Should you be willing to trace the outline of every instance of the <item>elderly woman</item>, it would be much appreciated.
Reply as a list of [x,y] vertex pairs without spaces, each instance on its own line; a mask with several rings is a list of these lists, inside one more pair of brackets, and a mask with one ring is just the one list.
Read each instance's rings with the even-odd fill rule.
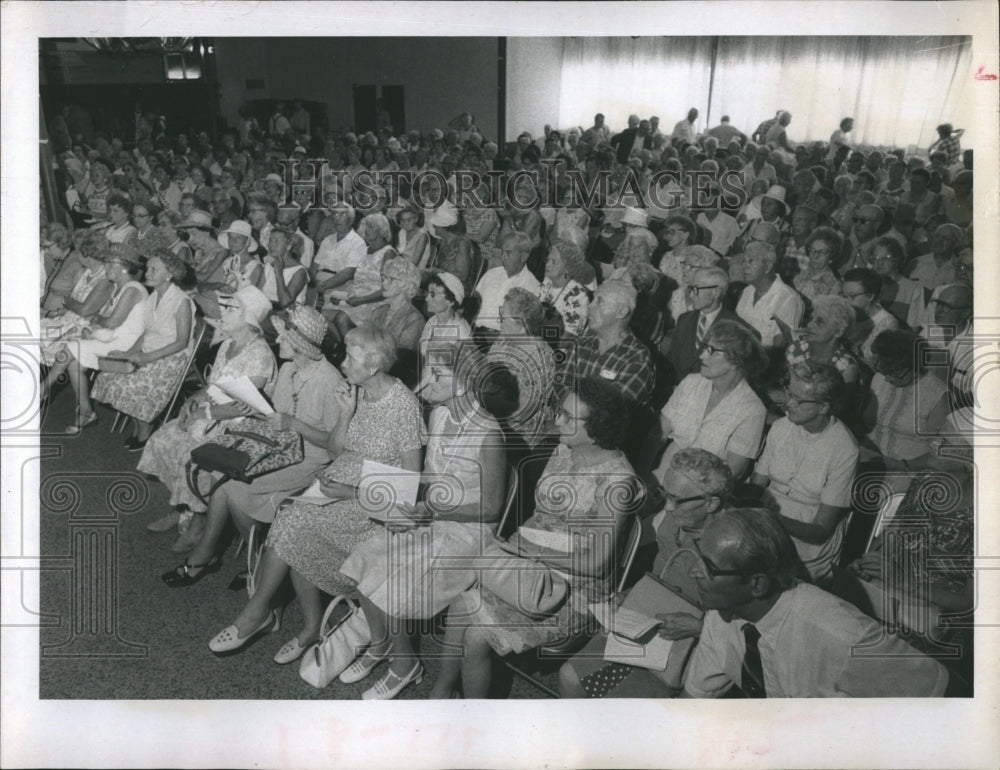
[[[42,400],[48,398],[52,384],[58,382],[65,371],[77,396],[77,411],[81,416],[95,414],[89,395],[89,381],[82,370],[98,368],[98,357],[112,350],[130,347],[142,334],[144,310],[143,302],[148,296],[145,287],[134,278],[142,270],[135,252],[125,245],[110,248],[103,270],[114,289],[107,302],[97,315],[81,325],[71,337],[65,339],[53,353],[54,362],[41,386]],[[70,426],[70,433],[77,433],[77,426]]]
[[425,322],[424,317],[411,302],[420,289],[420,272],[409,260],[393,259],[383,264],[382,292],[386,302],[375,309],[371,317],[371,322],[382,326],[388,330],[396,340],[398,349],[416,351]]
[[[465,698],[487,698],[492,680],[492,656],[523,652],[570,633],[584,623],[590,604],[606,601],[610,594],[614,562],[640,500],[637,478],[620,448],[626,439],[627,421],[620,419],[626,408],[625,396],[613,385],[597,378],[580,380],[577,392],[566,395],[557,420],[561,444],[546,465],[535,492],[536,508],[525,526],[546,531],[556,539],[566,538],[564,548],[536,544],[524,527],[510,541],[487,548],[485,556],[501,556],[509,552],[522,559],[526,569],[556,571],[568,582],[568,597],[544,619],[533,617],[481,586],[464,593],[449,608],[444,644],[463,651],[463,657],[445,657],[430,698],[450,698],[460,686]],[[416,679],[422,671],[416,666],[407,678]]]
[[593,279],[593,270],[585,260],[581,251],[568,243],[560,241],[551,246],[545,266],[545,274],[541,286],[540,300],[544,303],[550,303],[561,316],[565,334],[575,337],[585,329],[590,298],[590,293],[584,284]]
[[400,256],[405,257],[420,269],[426,267],[431,251],[431,243],[429,235],[420,225],[420,212],[410,208],[404,208],[398,215],[399,230],[398,239],[398,249]]
[[498,237],[500,230],[500,218],[493,203],[485,167],[481,167],[481,180],[467,206],[462,209],[462,214],[465,224],[467,237],[478,246],[482,260],[491,268],[499,265],[499,252]]
[[537,247],[541,242],[544,224],[542,217],[539,212],[540,198],[537,188],[528,175],[521,175],[517,180],[512,191],[514,199],[505,201],[503,210],[499,212],[501,224],[498,240],[502,242],[504,236],[513,232],[521,232],[528,236],[531,250]]
[[[261,323],[271,310],[271,304],[261,291],[253,287],[245,287],[230,299],[225,299],[217,328],[222,340],[211,369],[207,385],[191,395],[182,406],[177,418],[166,423],[149,438],[137,467],[139,471],[155,476],[169,488],[169,505],[183,505],[195,512],[202,513],[206,507],[189,489],[185,474],[185,465],[193,448],[210,441],[227,427],[227,421],[243,416],[248,411],[242,402],[214,403],[209,393],[209,387],[218,383],[247,377],[256,388],[272,392],[276,371],[274,356],[262,336]],[[180,520],[177,512],[172,512],[149,527],[155,531],[167,529]]]
[[804,250],[807,261],[802,271],[794,277],[794,288],[807,299],[813,301],[820,297],[828,295],[838,295],[842,292],[840,280],[831,268],[831,262],[840,255],[843,244],[843,236],[832,228],[824,226],[813,229],[805,241]]
[[460,313],[465,296],[464,286],[456,276],[446,272],[434,274],[428,281],[426,291],[426,309],[430,315],[421,332],[418,346],[421,362],[427,362],[436,351],[452,348],[456,343],[472,338],[471,326]]
[[185,220],[175,209],[163,208],[157,216],[157,226],[167,244],[166,248],[185,263],[193,265],[193,252],[191,248],[181,237],[179,233],[179,225]]
[[541,337],[544,312],[540,300],[525,289],[515,288],[508,292],[500,309],[500,335],[488,350],[487,361],[504,365],[514,373],[519,385],[519,407],[508,419],[506,424],[530,447],[536,447],[542,439],[542,432],[551,415],[550,406],[555,376],[555,362],[553,350]]
[[274,659],[281,663],[289,662],[318,637],[322,615],[321,590],[337,595],[348,583],[338,571],[348,555],[377,531],[358,495],[363,463],[367,460],[415,472],[421,470],[421,408],[414,394],[387,373],[394,363],[396,344],[389,332],[367,324],[348,331],[346,339],[347,355],[342,367],[347,381],[336,387],[335,396],[342,417],[330,437],[329,447],[336,460],[318,475],[324,501],[321,505],[298,500],[278,513],[269,534],[259,568],[257,592],[232,624],[213,638],[208,646],[216,653],[238,649],[257,633],[276,624],[271,605],[289,570],[303,613],[303,626],[297,635],[280,649]]
[[871,344],[875,373],[871,383],[871,398],[862,417],[869,430],[867,439],[862,445],[862,460],[874,462],[888,470],[907,472],[927,468],[933,456],[932,440],[937,436],[949,410],[947,387],[940,377],[924,368],[921,353],[922,343],[915,333],[907,330],[888,330],[878,335]]
[[82,244],[81,259],[85,269],[77,278],[74,286],[67,296],[63,297],[60,309],[50,310],[47,317],[41,319],[41,330],[40,351],[44,362],[51,365],[54,351],[61,346],[62,339],[74,335],[75,330],[86,325],[107,303],[113,292],[113,286],[106,272],[105,263],[108,249],[106,242],[103,247],[91,248],[89,244]]
[[112,193],[107,200],[107,210],[110,224],[102,230],[109,243],[128,243],[134,246],[137,238],[137,228],[128,220],[131,208],[131,203],[127,197],[120,193]]
[[271,303],[278,309],[284,309],[294,304],[304,304],[308,281],[308,271],[295,257],[291,250],[292,234],[285,230],[275,228],[270,233],[267,246],[268,252],[264,259],[263,268],[260,278],[260,289]]
[[760,447],[765,421],[766,409],[747,381],[757,376],[766,367],[766,356],[755,336],[748,328],[736,322],[722,320],[712,325],[702,346],[700,370],[687,376],[680,382],[661,412],[660,419],[661,437],[670,440],[655,476],[663,484],[673,455],[686,448],[700,448],[725,459],[732,471],[734,479],[739,479],[747,472]]
[[679,214],[668,217],[660,234],[666,246],[666,250],[662,254],[659,264],[660,272],[670,277],[679,285],[683,279],[681,261],[681,256],[684,247],[698,242],[699,234],[698,225],[688,217]]
[[242,535],[247,536],[254,521],[269,522],[274,518],[276,508],[285,497],[309,487],[319,470],[340,450],[334,447],[334,429],[340,424],[342,409],[334,391],[344,382],[339,373],[323,356],[319,347],[326,332],[325,322],[317,311],[304,306],[296,306],[290,311],[287,323],[277,318],[279,356],[287,362],[280,367],[271,397],[275,412],[266,418],[273,427],[284,430],[293,430],[302,436],[304,455],[302,462],[263,475],[247,483],[230,480],[217,489],[210,498],[206,515],[195,515],[189,528],[175,547],[176,551],[193,549],[184,564],[162,575],[163,580],[169,587],[186,587],[219,568],[218,542],[231,517]]
[[764,487],[777,505],[781,522],[795,544],[802,562],[814,581],[821,585],[829,581],[833,565],[839,557],[851,502],[851,491],[858,459],[858,446],[848,428],[833,415],[844,382],[835,368],[829,365],[804,362],[792,367],[790,384],[786,388],[786,416],[778,420],[771,428],[751,481],[755,486]]
[[46,280],[46,286],[43,292],[42,312],[47,315],[55,315],[63,311],[65,299],[73,294],[82,275],[88,271],[88,267],[93,261],[101,259],[101,254],[107,250],[108,244],[100,232],[91,230],[79,230],[72,234],[64,227],[56,222],[47,226],[43,239],[42,267]]
[[399,257],[390,244],[392,236],[389,221],[383,214],[375,213],[364,217],[358,227],[358,233],[366,243],[366,254],[356,268],[348,268],[339,272],[353,271],[350,279],[329,293],[330,298],[340,303],[325,312],[334,332],[342,339],[350,329],[368,321],[378,305],[384,298],[382,291],[382,268],[384,262]]
[[[688,448],[674,455],[666,476],[667,493],[664,508],[651,521],[657,549],[651,574],[670,591],[696,607],[702,606],[692,570],[696,562],[697,545],[702,531],[718,511],[725,507],[732,484],[731,471],[724,461],[704,450]],[[562,698],[583,697],[672,697],[675,693],[675,665],[665,671],[651,670],[616,662],[605,662],[604,655],[608,634],[602,633],[596,635],[581,651],[563,665],[559,673],[560,693]],[[697,639],[702,627],[702,617],[686,612],[656,614],[661,623],[658,634],[668,640]]]
[[904,247],[894,238],[885,236],[876,240],[870,259],[871,268],[878,274],[882,281],[880,293],[877,298],[880,305],[895,316],[900,321],[906,321],[913,297],[919,288],[917,283],[901,274],[901,270],[906,261]]
[[140,256],[146,259],[160,248],[169,248],[170,244],[162,230],[155,225],[155,210],[147,203],[137,203],[132,206],[132,218],[136,227],[136,239],[134,245]]
[[229,256],[223,264],[223,282],[225,286],[217,286],[215,290],[230,293],[234,293],[247,285],[259,286],[263,265],[255,255],[258,249],[258,242],[253,238],[251,224],[241,220],[235,220],[229,228],[218,235],[218,242],[229,252]]
[[339,678],[346,683],[360,681],[391,654],[389,670],[383,678],[363,694],[363,699],[387,699],[395,697],[421,666],[404,625],[397,619],[432,619],[473,584],[475,576],[448,563],[448,559],[477,556],[490,539],[503,504],[505,461],[502,432],[495,418],[482,405],[480,391],[506,383],[513,389],[513,375],[501,368],[486,368],[472,343],[464,344],[451,363],[430,365],[417,392],[434,407],[429,419],[428,440],[422,481],[426,486],[423,500],[377,535],[356,547],[341,568],[341,572],[356,583],[371,632],[372,644]]
[[471,289],[470,282],[476,277],[472,275],[474,262],[473,243],[464,233],[460,212],[449,204],[445,204],[431,215],[429,222],[433,227],[433,235],[435,243],[434,253],[425,272],[431,275],[441,271],[448,272],[458,277],[467,291]]
[[[785,357],[789,367],[807,360],[817,364],[829,364],[834,366],[847,384],[857,383],[860,373],[858,363],[843,340],[855,320],[855,310],[848,300],[839,296],[820,296],[814,301],[810,320],[805,328],[790,333],[789,344],[785,351]],[[784,332],[787,328],[783,323],[779,322]]]
[[[145,282],[152,290],[144,303],[144,331],[128,350],[111,350],[107,356],[121,358],[133,365],[130,373],[102,372],[97,378],[93,393],[94,400],[106,403],[135,420],[135,433],[125,443],[129,449],[142,448],[152,431],[151,423],[168,405],[188,362],[188,349],[192,342],[195,307],[190,299],[176,284],[186,273],[186,266],[170,252],[162,249],[147,261]],[[88,416],[80,415],[80,428],[97,421],[96,412]]]
[[[810,245],[809,241],[818,224],[819,214],[816,208],[803,202],[796,206],[791,217],[790,233],[785,241],[783,257],[795,260],[799,267],[801,273],[809,269],[811,261],[809,257],[808,250]],[[815,182],[815,176],[808,172],[810,178]],[[839,254],[839,250],[833,253]]]

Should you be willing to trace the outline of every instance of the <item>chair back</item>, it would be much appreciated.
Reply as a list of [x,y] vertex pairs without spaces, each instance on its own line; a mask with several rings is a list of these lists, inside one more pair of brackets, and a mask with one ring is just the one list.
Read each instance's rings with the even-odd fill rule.
[[507,489],[504,503],[500,518],[496,526],[495,532],[499,538],[508,533],[511,521],[511,515],[515,506],[519,480],[517,466],[507,463]]
[[623,544],[618,564],[619,567],[615,591],[623,592],[640,546],[642,531],[641,521],[638,516],[634,516],[627,538]]
[[875,522],[872,531],[865,548],[865,552],[869,551],[875,539],[883,532],[885,528],[894,518],[902,502],[906,495],[902,492],[890,494],[885,500],[877,513]]
[[167,409],[163,415],[163,422],[168,421],[172,416],[182,388],[192,366],[197,353],[206,333],[207,325],[201,316],[196,316],[191,341],[186,351],[186,359],[184,367],[178,377],[171,400]]

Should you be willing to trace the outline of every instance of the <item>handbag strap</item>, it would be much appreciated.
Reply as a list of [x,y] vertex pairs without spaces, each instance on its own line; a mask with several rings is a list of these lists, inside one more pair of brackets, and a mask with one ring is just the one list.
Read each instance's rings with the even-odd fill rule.
[[[342,595],[334,598],[328,605],[321,620],[320,631],[320,639],[322,640],[327,638],[341,625],[359,609],[358,605],[347,597]],[[351,607],[350,611],[337,623],[329,628],[326,627],[336,607],[342,603],[346,604]]]

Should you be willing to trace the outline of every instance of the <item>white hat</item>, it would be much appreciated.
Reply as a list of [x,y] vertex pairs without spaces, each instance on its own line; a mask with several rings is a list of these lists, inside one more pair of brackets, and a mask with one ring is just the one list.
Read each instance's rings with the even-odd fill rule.
[[641,227],[648,227],[649,221],[649,215],[644,211],[631,206],[626,208],[625,213],[621,221],[625,224],[635,225]]
[[450,201],[434,211],[429,218],[429,223],[434,227],[449,227],[457,224],[459,220],[458,211],[453,205],[449,205]]
[[302,145],[296,145],[293,150],[293,155],[300,153],[303,155],[308,155],[307,151]]
[[248,222],[241,220],[234,220],[226,230],[219,234],[217,240],[224,248],[229,249],[228,236],[229,233],[240,235],[249,239],[249,251],[252,252],[256,251],[258,247],[256,240],[252,236],[252,227]]
[[769,198],[778,202],[782,205],[786,217],[790,211],[785,201],[786,191],[784,187],[780,185],[771,185],[763,197]]
[[454,296],[459,305],[464,301],[465,295],[464,286],[458,277],[449,272],[441,272],[436,274],[436,278],[448,288]]
[[238,290],[233,297],[239,304],[242,317],[247,324],[261,330],[261,323],[272,310],[272,303],[261,290],[252,285],[247,285]]
[[284,181],[281,176],[275,173],[269,173],[265,178],[264,182],[273,182],[279,185],[282,185]]

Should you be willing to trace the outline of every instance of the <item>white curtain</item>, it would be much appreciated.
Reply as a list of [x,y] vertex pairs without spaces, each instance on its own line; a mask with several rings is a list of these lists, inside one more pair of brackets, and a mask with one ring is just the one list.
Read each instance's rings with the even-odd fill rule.
[[645,118],[655,115],[661,117],[660,128],[667,133],[695,106],[704,114],[708,101],[713,39],[709,37],[644,37],[640,38],[568,38],[565,43],[561,76],[559,125],[565,129],[572,126],[591,127],[595,113],[603,113],[610,128],[616,132],[625,128],[629,114],[636,113]]
[[855,118],[854,143],[906,147],[926,147],[937,138],[935,126],[948,121],[957,128],[969,126],[972,118],[965,106],[966,88],[972,82],[971,39],[966,37],[722,37],[719,42],[711,110],[713,124],[724,114],[730,115],[732,124],[749,133],[763,120],[784,108],[794,115],[787,134],[794,141],[827,140],[845,116]]
[[[828,140],[843,117],[855,118],[854,143],[925,148],[937,138],[935,126],[948,121],[957,128],[972,125],[972,113],[968,106],[974,81],[970,37],[781,37],[716,37],[566,38],[560,85],[559,126],[591,126],[594,113],[602,112],[613,131],[624,128],[628,114],[660,115],[662,130],[668,133],[692,106],[700,110],[699,129],[718,124],[722,114],[729,114],[732,124],[748,133],[781,108],[794,115],[787,134],[794,141]],[[971,147],[975,137],[967,134],[962,145]]]

